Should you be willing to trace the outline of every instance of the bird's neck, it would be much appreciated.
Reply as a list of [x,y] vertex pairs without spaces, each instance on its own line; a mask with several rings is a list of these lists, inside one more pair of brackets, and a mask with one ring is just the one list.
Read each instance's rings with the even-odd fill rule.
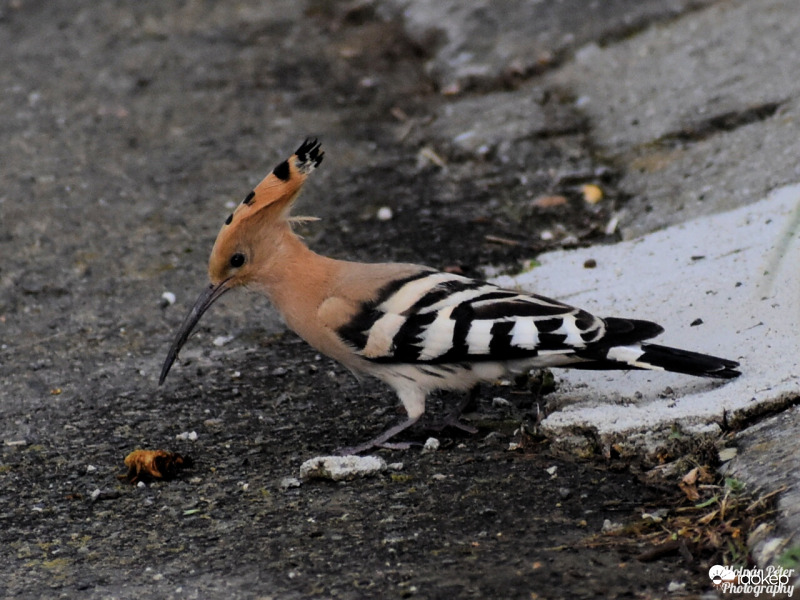
[[324,298],[324,291],[330,289],[331,282],[335,281],[342,269],[347,263],[319,255],[308,248],[296,234],[287,225],[282,238],[268,270],[261,275],[253,286],[268,297],[294,330],[302,329],[305,322],[314,314]]

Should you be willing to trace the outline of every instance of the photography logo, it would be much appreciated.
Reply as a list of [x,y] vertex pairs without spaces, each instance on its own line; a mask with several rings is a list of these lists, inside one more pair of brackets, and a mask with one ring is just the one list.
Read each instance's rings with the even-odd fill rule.
[[770,566],[765,569],[746,569],[739,567],[735,569],[721,565],[714,565],[709,570],[709,577],[715,588],[724,593],[748,594],[758,598],[762,593],[766,596],[770,595],[774,597],[778,595],[792,597],[794,589],[794,569],[785,569],[781,567]]
[[713,565],[709,571],[709,576],[716,587],[724,583],[734,583],[736,576],[733,570],[721,565]]

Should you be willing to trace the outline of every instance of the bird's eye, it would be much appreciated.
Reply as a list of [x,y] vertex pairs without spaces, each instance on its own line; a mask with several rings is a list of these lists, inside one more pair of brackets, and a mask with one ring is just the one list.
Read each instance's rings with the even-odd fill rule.
[[234,268],[238,268],[242,266],[245,262],[245,256],[241,253],[236,253],[231,256],[230,261],[230,266]]

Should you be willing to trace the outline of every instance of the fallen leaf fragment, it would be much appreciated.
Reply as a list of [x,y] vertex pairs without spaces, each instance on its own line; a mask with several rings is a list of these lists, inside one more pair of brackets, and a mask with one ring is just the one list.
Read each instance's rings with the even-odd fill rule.
[[697,490],[696,485],[698,468],[694,468],[684,476],[679,484],[679,486],[689,500],[693,502],[699,500],[699,493]]
[[705,467],[695,467],[686,474],[679,483],[680,488],[691,502],[696,502],[700,497],[697,487],[697,482],[706,483],[714,479]]
[[167,480],[175,478],[182,469],[193,467],[192,459],[173,452],[162,450],[145,450],[139,449],[128,454],[124,460],[128,473],[119,477],[123,479],[127,479],[130,483],[135,484],[140,481]]

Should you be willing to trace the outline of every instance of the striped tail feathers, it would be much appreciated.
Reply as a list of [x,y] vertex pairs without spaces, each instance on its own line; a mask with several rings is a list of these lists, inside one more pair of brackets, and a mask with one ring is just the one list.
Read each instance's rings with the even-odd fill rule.
[[735,369],[739,366],[738,362],[710,355],[654,344],[645,343],[640,345],[643,352],[638,362],[652,365],[669,371],[698,376],[721,379],[732,379],[737,377],[742,373]]
[[613,346],[602,350],[596,349],[575,353],[586,361],[570,364],[571,368],[590,370],[612,370],[625,369],[660,370],[716,379],[733,379],[742,374],[737,370],[738,362],[714,356],[651,343],[636,343],[631,345]]
[[574,368],[599,370],[624,368],[662,370],[697,376],[721,379],[731,379],[739,376],[738,362],[714,356],[656,344],[641,342],[663,333],[663,328],[656,323],[641,320],[610,317],[602,319],[606,326],[605,335],[593,346],[575,353],[588,362],[569,365]]

